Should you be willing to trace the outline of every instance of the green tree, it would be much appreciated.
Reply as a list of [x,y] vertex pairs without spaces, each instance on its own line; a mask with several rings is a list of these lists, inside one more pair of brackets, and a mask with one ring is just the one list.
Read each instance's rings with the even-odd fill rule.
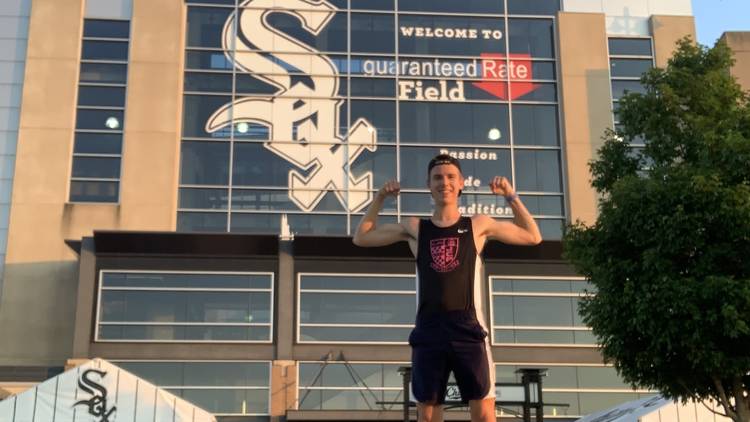
[[[722,42],[711,48],[694,44],[687,38],[680,41],[666,68],[650,70],[640,79],[647,91],[643,94],[628,94],[621,100],[618,115],[623,128],[606,133],[597,159],[591,161],[592,184],[599,194],[598,221],[589,226],[579,221],[567,228],[564,238],[565,257],[594,285],[595,293],[582,299],[580,313],[598,339],[604,359],[613,364],[626,381],[634,385],[661,391],[665,396],[683,401],[713,399],[723,406],[724,414],[736,421],[750,422],[750,225],[750,98],[728,73],[733,61],[730,50]],[[640,139],[646,139],[643,149],[631,146]]]

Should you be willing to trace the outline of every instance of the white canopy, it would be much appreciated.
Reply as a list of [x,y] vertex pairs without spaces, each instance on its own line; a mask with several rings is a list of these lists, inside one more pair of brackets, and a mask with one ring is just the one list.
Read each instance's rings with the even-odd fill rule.
[[712,402],[706,402],[706,406],[700,403],[690,403],[684,404],[676,403],[658,395],[653,397],[645,398],[621,404],[612,408],[589,415],[577,420],[576,422],[721,422],[730,421],[730,419],[715,414],[706,407],[707,406],[716,411],[723,412],[722,408],[717,408]]
[[181,422],[216,422],[215,417],[206,411],[104,360],[97,358],[84,363],[21,393],[7,398],[0,402],[0,421],[9,422],[52,421],[61,422],[105,422],[128,421]]

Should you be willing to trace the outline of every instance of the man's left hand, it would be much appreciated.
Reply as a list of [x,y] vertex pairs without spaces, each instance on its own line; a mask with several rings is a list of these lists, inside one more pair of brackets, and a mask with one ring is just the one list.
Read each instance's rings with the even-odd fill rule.
[[497,195],[501,195],[506,197],[514,195],[515,192],[511,184],[506,177],[499,176],[495,176],[492,180],[489,185],[492,192]]

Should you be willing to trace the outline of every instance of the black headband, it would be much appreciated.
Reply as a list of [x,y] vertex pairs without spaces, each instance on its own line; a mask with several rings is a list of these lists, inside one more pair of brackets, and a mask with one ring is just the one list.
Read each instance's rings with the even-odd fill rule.
[[455,158],[446,154],[442,154],[435,157],[429,162],[428,169],[428,174],[435,166],[449,164],[456,166],[461,173],[461,167],[459,161]]

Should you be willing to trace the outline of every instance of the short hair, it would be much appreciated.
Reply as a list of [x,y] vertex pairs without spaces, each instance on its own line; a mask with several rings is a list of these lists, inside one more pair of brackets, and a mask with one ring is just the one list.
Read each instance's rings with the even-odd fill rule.
[[459,173],[463,174],[461,168],[459,161],[455,158],[447,154],[439,154],[430,160],[428,167],[428,176],[433,168],[436,166],[441,165],[449,164],[453,165],[459,169]]

